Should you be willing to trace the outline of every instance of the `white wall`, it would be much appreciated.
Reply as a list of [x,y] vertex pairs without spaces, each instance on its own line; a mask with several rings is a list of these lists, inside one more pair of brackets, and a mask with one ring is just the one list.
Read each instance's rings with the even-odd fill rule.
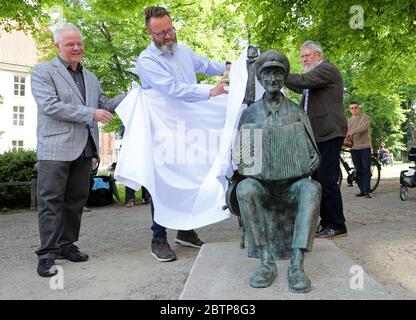
[[[0,94],[3,98],[3,102],[0,106],[0,133],[3,132],[0,136],[0,153],[10,150],[12,146],[12,140],[24,140],[24,149],[36,149],[36,136],[37,114],[37,108],[31,93],[30,82],[30,68],[10,64],[0,63]],[[24,127],[13,127],[13,106],[24,106]],[[14,76],[25,76],[25,96],[14,96]]]

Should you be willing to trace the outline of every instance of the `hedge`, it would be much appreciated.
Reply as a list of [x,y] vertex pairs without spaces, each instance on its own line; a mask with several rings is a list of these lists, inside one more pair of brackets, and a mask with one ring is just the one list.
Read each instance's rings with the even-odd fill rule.
[[[36,151],[32,150],[21,150],[19,151],[8,151],[0,155],[0,182],[19,181],[30,181],[31,179],[36,177],[36,172],[34,169],[36,162]],[[5,186],[0,188],[0,209],[5,210],[8,208],[21,208],[30,206],[30,186]]]

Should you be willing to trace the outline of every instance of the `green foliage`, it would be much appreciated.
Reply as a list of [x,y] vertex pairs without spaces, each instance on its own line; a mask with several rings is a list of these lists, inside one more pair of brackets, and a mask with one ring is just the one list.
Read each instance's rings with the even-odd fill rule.
[[46,1],[39,0],[30,2],[23,0],[1,0],[0,21],[0,25],[3,26],[6,31],[9,31],[13,29],[23,30],[27,30],[29,27],[33,27],[36,18],[42,15],[41,11],[42,7]]
[[[26,150],[22,151],[10,151],[0,154],[0,182],[19,181],[29,181],[37,175],[34,169],[36,161],[36,152],[32,150]],[[0,208],[9,207],[26,207],[30,205],[30,186],[7,186],[5,187],[0,187]]]
[[[197,1],[167,0],[158,2],[142,0],[43,0],[33,1],[18,0],[14,1],[2,1],[2,9],[0,13],[0,23],[8,28],[32,28],[46,59],[56,54],[52,41],[48,11],[54,5],[61,6],[66,20],[78,26],[84,36],[86,52],[83,64],[97,75],[105,91],[110,97],[130,89],[132,81],[140,81],[134,71],[134,64],[139,54],[150,42],[144,23],[143,10],[146,6],[159,4],[170,11],[177,31],[178,41],[192,47],[199,55],[205,55],[215,61],[234,60],[247,43],[260,45],[261,52],[273,48],[286,53],[291,62],[291,71],[297,73],[302,72],[299,60],[299,46],[306,40],[319,41],[323,46],[325,57],[335,63],[341,71],[345,82],[345,108],[352,100],[359,100],[363,105],[363,110],[372,117],[373,146],[385,140],[390,148],[403,149],[406,143],[405,126],[415,125],[416,116],[414,107],[416,80],[416,43],[414,39],[416,28],[416,2],[407,0],[345,0],[341,1],[327,0],[201,0]],[[120,121],[117,117],[103,129],[118,132]],[[358,9],[362,9],[363,28],[355,26]],[[198,75],[198,82],[214,82],[218,79]],[[293,100],[299,100],[299,95],[288,93]],[[9,24],[16,19],[17,25]]]
[[117,114],[115,114],[110,122],[101,127],[101,131],[109,133],[114,132],[118,133],[122,124],[122,122],[121,120]]
[[[392,1],[348,0],[339,1],[327,0],[284,0],[280,1],[230,0],[238,8],[237,12],[243,16],[253,43],[258,43],[263,51],[272,48],[280,50],[287,54],[292,64],[292,72],[301,72],[299,60],[299,46],[306,40],[319,41],[323,47],[325,58],[335,63],[341,71],[345,82],[345,100],[346,114],[350,116],[347,108],[350,101],[357,100],[363,104],[363,110],[372,117],[372,145],[377,146],[382,140],[392,149],[400,150],[404,149],[403,132],[405,122],[415,123],[414,109],[410,108],[415,98],[413,91],[400,89],[412,87],[416,84],[416,73],[414,61],[416,57],[416,43],[413,38],[416,26],[416,5],[415,1],[401,0]],[[354,5],[359,5],[362,10],[364,20],[362,29],[353,27],[357,14]]]
[[[111,97],[130,89],[132,81],[141,82],[134,70],[137,57],[150,43],[150,38],[147,33],[145,26],[143,11],[146,6],[156,4],[150,1],[139,1],[74,0],[62,2],[63,12],[66,20],[78,26],[84,38],[85,48],[85,56],[82,63],[99,78],[104,92]],[[224,0],[206,0],[186,3],[178,0],[157,3],[169,9],[176,28],[179,42],[189,45],[200,55],[207,55],[210,59],[217,61],[234,60],[239,54],[242,48],[241,39],[243,22],[239,16],[235,15],[233,6],[226,4]],[[38,41],[42,46],[47,59],[56,54],[51,41],[52,33],[45,28],[45,32],[39,32]],[[118,132],[121,121],[116,116],[110,123],[102,128],[107,132]],[[197,79],[202,82],[214,82],[218,79],[201,76]]]

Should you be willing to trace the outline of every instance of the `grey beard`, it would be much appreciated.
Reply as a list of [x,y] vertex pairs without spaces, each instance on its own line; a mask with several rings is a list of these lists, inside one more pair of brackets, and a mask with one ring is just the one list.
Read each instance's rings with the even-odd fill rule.
[[177,43],[176,42],[172,42],[174,43],[170,46],[165,45],[165,44],[159,47],[160,50],[165,53],[173,53],[176,49],[177,47]]
[[312,70],[318,65],[320,61],[315,61],[314,64],[309,67],[305,67],[307,66],[303,67],[303,69],[304,73],[308,72]]

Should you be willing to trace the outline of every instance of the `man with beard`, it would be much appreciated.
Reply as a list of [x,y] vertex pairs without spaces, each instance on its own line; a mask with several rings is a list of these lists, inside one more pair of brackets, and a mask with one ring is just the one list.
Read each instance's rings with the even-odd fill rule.
[[[208,58],[197,56],[190,48],[177,43],[176,32],[169,13],[164,7],[152,6],[144,9],[146,28],[153,42],[141,53],[136,63],[136,72],[140,77],[143,89],[155,89],[163,93],[187,102],[202,101],[227,92],[224,87],[225,83],[221,82],[212,89],[202,87],[197,85],[196,73],[201,73],[212,76],[222,74],[230,68],[230,62],[211,62]],[[153,237],[151,245],[151,254],[159,261],[163,262],[176,260],[176,256],[166,240],[166,228],[154,222],[154,208],[152,203],[151,208],[153,224],[152,225]],[[194,230],[183,231],[179,229],[175,242],[185,246],[200,248],[203,243],[198,237]]]
[[307,113],[310,120],[321,157],[319,169],[311,176],[322,185],[322,196],[320,214],[321,220],[316,231],[316,238],[332,239],[338,237],[347,236],[341,193],[337,182],[339,177],[339,163],[340,151],[347,132],[347,120],[343,108],[343,82],[341,74],[335,65],[323,59],[323,52],[319,42],[307,41],[300,48],[300,58],[304,70],[304,74],[289,74],[285,84],[288,88],[298,93],[303,93],[301,105]]

